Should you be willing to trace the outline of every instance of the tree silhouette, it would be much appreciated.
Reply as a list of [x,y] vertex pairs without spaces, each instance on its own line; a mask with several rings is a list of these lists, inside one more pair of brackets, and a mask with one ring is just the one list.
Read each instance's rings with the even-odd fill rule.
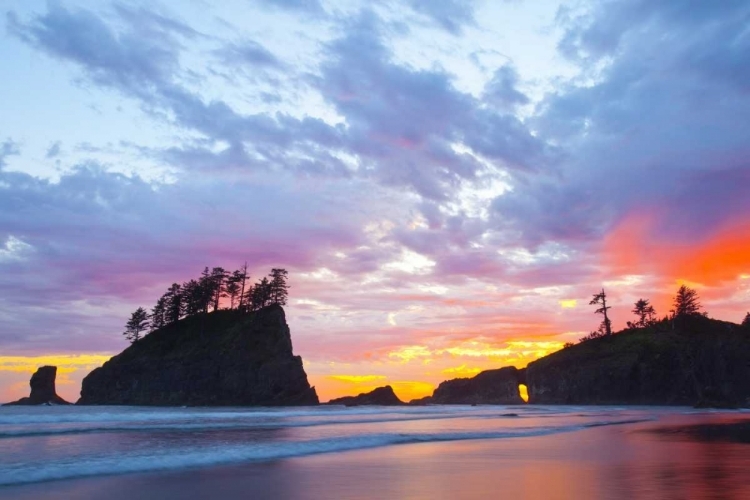
[[239,296],[239,302],[238,309],[243,310],[245,302],[245,292],[246,282],[249,277],[247,271],[247,263],[245,262],[241,268],[233,273],[233,279],[240,285]]
[[681,317],[699,314],[702,306],[699,302],[697,291],[682,284],[675,297],[673,305],[674,308],[672,312],[674,317]]
[[230,309],[234,309],[237,298],[240,293],[240,285],[234,273],[227,278],[225,289],[226,295],[230,300]]
[[177,283],[173,283],[166,293],[166,314],[165,319],[167,324],[171,324],[176,322],[183,316],[181,285]]
[[132,344],[140,340],[142,331],[143,332],[149,327],[148,314],[144,308],[140,307],[132,313],[130,318],[127,322],[123,334]]
[[159,329],[163,327],[167,324],[166,320],[166,316],[167,302],[166,296],[162,296],[157,302],[153,309],[152,309],[150,325],[152,331]]
[[746,328],[749,328],[750,330],[750,312],[748,312],[743,320],[741,325]]
[[635,308],[631,311],[638,317],[638,321],[628,324],[630,325],[641,328],[649,326],[655,323],[655,319],[656,313],[654,308],[647,299],[639,299],[635,304]]
[[287,283],[288,272],[284,269],[273,268],[270,275],[271,279],[269,284],[270,298],[270,302],[285,306],[288,298],[288,291],[289,287]]
[[611,322],[608,317],[608,310],[612,307],[607,306],[606,299],[606,294],[603,288],[600,293],[594,294],[592,300],[590,301],[590,305],[601,305],[595,312],[595,314],[602,314],[604,318],[600,328],[606,335],[611,335]]
[[216,267],[211,270],[212,290],[212,303],[214,311],[218,311],[221,297],[225,296],[226,289],[225,287],[227,277],[228,279],[229,274],[223,267]]
[[252,305],[252,310],[257,310],[262,308],[269,304],[271,300],[271,292],[269,280],[265,277],[263,277],[260,282],[256,283],[253,288]]

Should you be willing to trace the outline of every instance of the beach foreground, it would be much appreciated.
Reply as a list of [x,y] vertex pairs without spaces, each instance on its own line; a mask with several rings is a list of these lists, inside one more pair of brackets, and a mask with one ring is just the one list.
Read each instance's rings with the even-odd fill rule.
[[[0,486],[0,498],[29,499],[85,498],[129,499],[212,498],[266,498],[289,499],[475,498],[550,499],[589,498],[616,499],[700,499],[705,498],[750,499],[750,474],[749,415],[736,412],[696,412],[688,409],[542,408],[525,407],[511,414],[512,407],[462,408],[440,410],[370,410],[325,409],[332,423],[290,428],[273,436],[273,446],[282,447],[300,438],[299,433],[312,431],[316,438],[339,439],[343,433],[363,439],[367,435],[386,436],[391,430],[401,434],[430,436],[422,442],[367,446],[346,451],[315,452],[310,455],[188,468],[168,467],[146,472],[99,474]],[[41,446],[82,446],[78,430],[65,434],[4,438],[4,465],[12,472],[12,460],[5,452],[21,444]],[[216,431],[205,430],[177,431],[152,429],[146,434],[150,439],[191,440],[220,451],[222,439],[241,438],[237,433],[204,438]],[[91,430],[87,439],[105,440],[114,446],[124,446],[119,441],[146,437],[141,432]],[[494,437],[462,439],[481,428]],[[317,409],[295,419],[311,419]],[[435,440],[436,435],[455,440]],[[16,464],[15,473],[26,470]],[[4,475],[5,483],[12,483],[11,477]],[[498,429],[507,430],[505,438]]]

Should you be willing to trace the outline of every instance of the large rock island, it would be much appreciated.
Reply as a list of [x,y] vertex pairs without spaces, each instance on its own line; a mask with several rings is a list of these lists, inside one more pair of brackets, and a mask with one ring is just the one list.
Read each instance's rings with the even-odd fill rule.
[[282,306],[273,305],[247,315],[235,310],[221,310],[209,314],[192,316],[150,333],[92,372],[83,381],[79,405],[188,405],[192,406],[297,405],[318,405],[317,393],[310,386],[300,357],[293,355],[290,333]]
[[530,363],[525,374],[530,403],[543,404],[594,404],[722,406],[727,407],[750,406],[750,331],[738,325],[696,315],[662,322],[650,327],[628,330],[606,337],[590,340],[567,348]]

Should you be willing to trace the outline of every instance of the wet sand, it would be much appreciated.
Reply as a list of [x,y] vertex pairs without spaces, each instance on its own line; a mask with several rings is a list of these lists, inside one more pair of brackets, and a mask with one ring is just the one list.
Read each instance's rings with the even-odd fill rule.
[[272,462],[161,473],[137,474],[69,480],[0,488],[0,498],[29,499],[93,499],[254,498],[330,500],[335,499],[474,499],[499,498],[544,500],[567,499],[713,499],[750,500],[750,445],[745,441],[750,424],[747,416],[740,425],[738,415],[705,415],[664,419],[657,422],[596,428],[554,435],[504,439],[414,444],[288,459]]

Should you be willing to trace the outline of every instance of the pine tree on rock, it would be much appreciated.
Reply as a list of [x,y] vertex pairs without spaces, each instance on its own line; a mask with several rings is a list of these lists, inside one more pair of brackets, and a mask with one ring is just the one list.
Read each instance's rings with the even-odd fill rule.
[[273,268],[270,275],[271,279],[269,284],[270,290],[270,302],[281,305],[286,305],[288,297],[288,293],[289,287],[287,283],[288,273],[285,269]]
[[213,288],[212,301],[213,310],[215,311],[219,310],[220,301],[221,297],[226,296],[226,281],[229,274],[223,267],[216,267],[212,269],[211,276]]
[[130,319],[127,321],[125,330],[123,334],[129,342],[134,343],[141,339],[141,333],[146,331],[149,326],[148,314],[144,308],[140,307],[132,313]]
[[267,278],[265,277],[253,287],[253,292],[252,309],[257,310],[262,308],[269,304],[271,296],[270,284]]
[[231,274],[227,280],[225,289],[226,295],[230,300],[230,309],[235,309],[235,304],[240,293],[240,284],[235,274]]
[[166,321],[168,325],[179,321],[183,314],[183,309],[182,304],[183,298],[181,289],[181,285],[177,283],[173,283],[165,296],[167,301],[166,316]]
[[607,306],[606,299],[606,294],[603,288],[600,293],[594,294],[592,300],[590,301],[590,305],[598,305],[602,306],[595,311],[595,314],[603,314],[604,319],[599,330],[603,330],[605,335],[611,335],[611,322],[608,317],[608,311],[612,307]]
[[655,321],[656,313],[654,308],[647,299],[640,299],[636,302],[632,312],[638,317],[638,321],[630,324],[637,328],[643,328],[652,325]]
[[157,302],[153,309],[152,309],[150,325],[152,331],[157,330],[163,327],[167,324],[166,320],[167,304],[167,300],[166,296],[162,296]]
[[238,310],[244,310],[246,293],[246,282],[249,278],[247,271],[247,263],[245,262],[241,268],[233,273],[233,277],[235,281],[239,284],[240,288],[239,293],[239,301]]
[[699,314],[702,307],[699,301],[697,291],[684,285],[682,285],[678,290],[677,294],[675,297],[673,305],[674,308],[672,312],[674,317],[685,317]]

